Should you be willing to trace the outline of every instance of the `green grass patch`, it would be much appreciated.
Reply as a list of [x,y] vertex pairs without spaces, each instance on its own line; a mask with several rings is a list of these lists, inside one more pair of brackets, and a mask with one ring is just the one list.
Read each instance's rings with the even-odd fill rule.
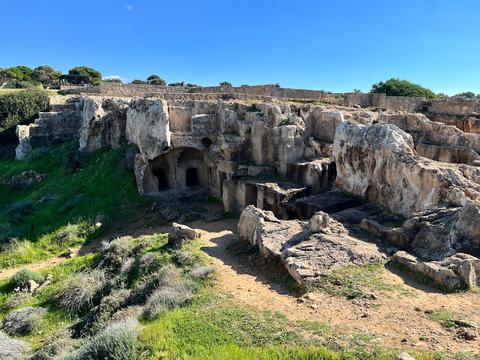
[[455,327],[455,323],[454,318],[455,318],[455,314],[446,309],[437,309],[428,314],[428,318],[441,324],[443,328],[449,329]]
[[344,297],[348,299],[353,299],[361,297],[370,292],[379,292],[385,294],[389,292],[396,292],[404,296],[411,296],[413,293],[401,285],[387,282],[382,275],[385,273],[385,264],[371,264],[363,266],[350,266],[340,269],[325,277],[320,285],[317,288],[330,294],[336,296]]
[[[8,229],[9,234],[5,250],[0,255],[0,267],[5,267],[29,263],[60,254],[70,247],[82,244],[101,234],[105,227],[99,230],[92,227],[92,221],[97,214],[102,214],[111,222],[119,223],[127,221],[141,205],[149,201],[140,197],[136,188],[133,173],[125,168],[124,148],[112,150],[101,150],[89,155],[72,155],[72,143],[46,150],[36,150],[28,159],[20,161],[10,160],[0,160],[0,181],[7,185],[0,187],[0,226]],[[35,184],[24,190],[13,189],[8,184],[11,177],[26,170],[34,170],[47,176],[41,183]]]
[[[210,354],[216,353],[219,346],[227,344],[243,348],[252,348],[264,347],[272,345],[282,346],[300,344],[303,336],[297,325],[293,324],[282,314],[269,312],[262,312],[252,307],[240,306],[228,300],[221,302],[221,297],[215,296],[209,300],[205,301],[205,293],[198,295],[194,303],[190,306],[173,310],[160,319],[144,326],[141,333],[141,340],[149,350],[152,360],[168,354],[169,358],[209,358]],[[323,326],[317,329],[325,330]]]

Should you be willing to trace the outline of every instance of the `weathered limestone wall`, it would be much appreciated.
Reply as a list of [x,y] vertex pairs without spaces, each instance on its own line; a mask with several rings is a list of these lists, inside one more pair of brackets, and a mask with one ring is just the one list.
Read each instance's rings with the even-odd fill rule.
[[476,115],[480,115],[480,101],[474,100],[430,100],[420,97],[412,97],[386,96],[386,94],[367,93],[346,93],[344,96],[344,105],[350,107],[354,106],[367,107],[377,107],[382,109],[402,111],[417,112],[421,111],[432,116],[439,115],[463,116],[472,114]]
[[480,114],[480,101],[473,101],[463,100],[465,101],[457,100],[436,100],[434,101],[428,101],[424,102],[425,109],[428,113],[435,114],[463,115],[468,115],[474,113]]
[[24,159],[32,149],[49,146],[78,138],[82,122],[82,109],[83,105],[81,99],[74,97],[55,97],[49,101],[53,112],[41,112],[35,122],[29,125],[18,125],[16,129],[16,133],[19,143],[16,150],[16,160]]
[[417,97],[388,96],[385,94],[367,93],[369,94],[361,93],[346,93],[344,96],[344,102],[345,106],[377,107],[383,109],[414,112],[421,111],[425,98]]
[[292,99],[305,99],[315,101],[322,101],[333,100],[336,95],[322,91],[316,90],[295,89],[276,87],[272,85],[247,86],[235,87],[224,87],[220,86],[206,87],[168,86],[157,86],[138,84],[119,84],[103,83],[97,86],[77,88],[78,89],[66,89],[73,92],[92,93],[114,96],[143,96],[151,94],[191,94],[195,93],[206,94],[239,94],[265,96],[270,97]]

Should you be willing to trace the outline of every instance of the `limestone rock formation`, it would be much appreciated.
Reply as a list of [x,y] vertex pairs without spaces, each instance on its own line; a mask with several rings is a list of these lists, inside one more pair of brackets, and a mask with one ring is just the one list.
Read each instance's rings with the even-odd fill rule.
[[403,251],[399,251],[393,256],[393,260],[415,272],[421,273],[433,280],[436,283],[441,285],[449,290],[454,290],[466,287],[468,288],[480,286],[480,259],[467,254],[459,253],[446,258],[441,261],[436,261],[426,262],[420,261],[414,256]]
[[24,159],[32,149],[49,146],[50,145],[60,143],[78,138],[82,120],[82,103],[79,97],[50,97],[50,107],[51,111],[39,113],[39,116],[34,123],[27,125],[18,125],[16,129],[16,133],[19,140],[19,144],[16,149],[16,159]]
[[340,268],[352,265],[363,265],[382,261],[384,257],[375,244],[356,239],[347,235],[347,230],[339,223],[324,213],[317,213],[309,223],[296,220],[279,220],[270,212],[261,210],[252,206],[247,206],[242,212],[238,226],[238,231],[240,239],[258,247],[260,252],[264,257],[280,261],[296,281],[307,286],[313,286],[325,276]]
[[[158,213],[164,218],[183,222],[193,218],[210,219],[201,209],[184,212],[186,199],[212,196],[222,201],[225,211],[242,212],[239,225],[240,237],[258,247],[263,256],[279,260],[298,282],[310,284],[340,267],[382,261],[384,251],[390,255],[399,249],[410,252],[419,264],[436,262],[441,273],[446,267],[458,277],[464,266],[441,262],[461,254],[480,256],[480,113],[479,104],[450,101],[428,101],[418,98],[388,97],[383,94],[344,94],[345,106],[338,106],[330,97],[316,93],[269,89],[269,94],[283,94],[271,97],[248,93],[248,88],[210,89],[214,94],[197,89],[191,93],[182,89],[150,93],[146,89],[120,85],[112,88],[116,93],[51,98],[49,111],[41,114],[33,124],[17,127],[19,142],[16,152],[17,158],[24,158],[32,149],[78,139],[81,151],[89,152],[101,148],[110,148],[129,143],[128,164],[134,173],[139,193],[156,197],[161,201],[172,199],[167,206],[158,206]],[[289,101],[286,94],[304,94],[310,101]],[[185,241],[180,228],[171,237],[173,243]],[[332,104],[310,104],[320,99],[327,100]],[[465,286],[474,282],[458,279],[457,284]],[[438,281],[445,281],[441,277],[430,275]]]
[[174,223],[173,222],[171,231],[169,232],[168,241],[169,246],[174,247],[180,247],[185,243],[193,240],[200,236],[195,230],[185,225]]
[[136,145],[146,160],[151,160],[163,153],[171,146],[171,139],[170,134],[168,106],[166,100],[133,100],[127,112],[126,127],[126,136],[128,141]]
[[128,106],[128,101],[123,99],[115,98],[85,97],[82,100],[83,105],[82,112],[82,122],[79,135],[79,150],[90,152],[102,148],[114,148],[126,143],[126,114]]
[[480,135],[476,134],[466,133],[454,126],[432,121],[422,114],[399,112],[386,112],[379,115],[378,122],[394,124],[406,132],[412,135],[417,153],[422,156],[439,161],[451,163],[462,163],[472,165],[480,165]]
[[395,126],[378,124],[365,127],[353,124],[346,124],[339,127],[334,145],[337,168],[337,187],[383,205],[396,212],[412,218],[404,224],[404,233],[410,248],[426,258],[437,259],[460,250],[478,255],[479,249],[478,233],[480,190],[480,169],[464,165],[441,163],[416,156],[412,138]]
[[34,184],[39,183],[45,179],[46,175],[47,174],[41,174],[33,170],[26,170],[28,171],[24,171],[20,174],[12,177],[10,181],[10,183],[11,187],[15,189],[22,190]]
[[337,169],[337,176],[336,183],[339,188],[383,205],[398,213],[408,216],[440,205],[449,203],[460,206],[469,199],[480,202],[480,169],[463,165],[440,163],[416,156],[413,140],[410,136],[393,125],[376,124],[369,126],[363,126],[345,123],[339,126],[334,144],[334,153]]

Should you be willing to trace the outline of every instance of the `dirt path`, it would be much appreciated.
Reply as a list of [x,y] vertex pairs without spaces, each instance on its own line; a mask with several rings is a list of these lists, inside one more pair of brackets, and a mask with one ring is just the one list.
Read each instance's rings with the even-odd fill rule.
[[252,268],[247,261],[230,250],[229,246],[236,242],[236,220],[225,220],[207,224],[189,224],[201,231],[206,244],[203,250],[211,256],[220,273],[222,287],[233,295],[238,301],[265,310],[280,311],[292,320],[315,320],[329,324],[343,332],[370,334],[379,345],[404,348],[408,350],[425,349],[450,353],[466,351],[476,353],[480,348],[480,340],[465,341],[458,338],[455,330],[449,331],[443,328],[439,323],[428,318],[426,311],[442,309],[474,322],[480,322],[480,295],[471,293],[444,294],[426,286],[405,280],[396,274],[386,270],[383,276],[386,283],[395,285],[395,290],[378,294],[378,299],[371,301],[352,301],[319,292],[311,293],[299,299],[298,295],[292,294],[282,284],[273,282],[258,269]]
[[20,265],[4,269],[0,269],[0,280],[6,279],[11,277],[18,271],[22,269],[27,268],[34,271],[39,271],[49,267],[56,266],[71,258],[90,253],[96,251],[100,245],[103,238],[98,238],[84,245],[70,248],[64,252],[69,256],[57,256],[49,258],[33,263]]

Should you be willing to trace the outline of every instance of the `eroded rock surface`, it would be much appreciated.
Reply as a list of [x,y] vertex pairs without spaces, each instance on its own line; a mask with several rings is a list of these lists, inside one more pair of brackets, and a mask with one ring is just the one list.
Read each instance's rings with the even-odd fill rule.
[[41,174],[33,170],[27,170],[18,175],[12,177],[10,181],[11,187],[15,189],[22,190],[34,184],[42,182],[47,175],[45,174]]
[[422,261],[411,255],[403,251],[399,251],[393,256],[393,260],[415,272],[421,273],[432,280],[436,283],[441,285],[449,290],[455,290],[466,287],[468,288],[475,287],[480,285],[480,259],[467,254],[459,253],[446,258],[440,261],[432,261],[428,262]]
[[275,217],[272,212],[261,210],[252,206],[248,206],[242,212],[238,227],[240,239],[258,247],[260,252],[264,257],[280,261],[295,280],[301,284],[313,286],[320,281],[323,276],[327,275],[340,268],[352,265],[363,265],[380,262],[384,259],[384,255],[378,249],[377,245],[354,238],[347,235],[348,231],[338,222],[330,218],[326,213],[320,212],[314,215],[309,222],[294,220],[280,220]]

